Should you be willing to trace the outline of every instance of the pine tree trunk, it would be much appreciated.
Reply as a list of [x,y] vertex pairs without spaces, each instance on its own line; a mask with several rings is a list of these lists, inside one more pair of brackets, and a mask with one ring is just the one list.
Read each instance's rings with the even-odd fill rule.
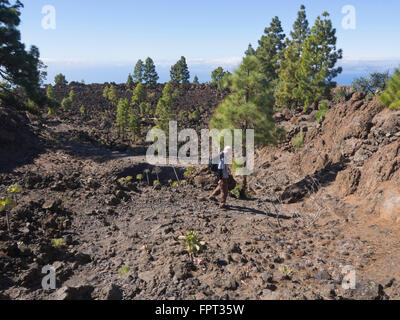
[[[242,186],[241,195],[242,198],[246,198],[247,182],[247,175],[244,175],[243,178]],[[247,125],[247,120],[245,120],[244,125],[244,132],[246,133],[247,128],[248,124]],[[244,149],[245,156],[247,156],[247,149],[245,144]],[[243,165],[245,167],[246,167],[247,161],[245,161]]]

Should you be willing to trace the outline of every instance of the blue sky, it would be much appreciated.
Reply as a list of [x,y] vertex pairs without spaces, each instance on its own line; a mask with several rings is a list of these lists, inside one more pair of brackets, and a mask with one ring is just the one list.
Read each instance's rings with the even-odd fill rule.
[[[398,18],[400,4],[399,0],[352,0],[338,1],[256,0],[241,1],[233,0],[150,0],[146,1],[126,0],[107,1],[103,0],[23,0],[25,7],[22,11],[22,22],[21,27],[22,41],[29,45],[33,44],[39,47],[42,59],[48,65],[49,81],[53,80],[55,73],[63,72],[69,81],[104,82],[108,81],[125,82],[138,58],[145,59],[148,55],[155,60],[161,83],[169,80],[169,69],[182,55],[186,57],[192,77],[197,74],[201,81],[209,81],[211,70],[220,65],[227,69],[232,70],[237,66],[249,43],[257,47],[257,41],[274,16],[279,16],[286,33],[289,33],[301,4],[305,4],[310,24],[325,10],[329,12],[334,25],[337,29],[338,45],[344,52],[343,66],[345,71],[337,80],[342,83],[348,83],[354,76],[367,73],[369,71],[393,68],[400,65],[400,22]],[[46,30],[42,28],[42,7],[50,4],[56,8],[56,30]],[[346,5],[353,5],[356,10],[356,30],[347,30],[342,28],[342,8]]]

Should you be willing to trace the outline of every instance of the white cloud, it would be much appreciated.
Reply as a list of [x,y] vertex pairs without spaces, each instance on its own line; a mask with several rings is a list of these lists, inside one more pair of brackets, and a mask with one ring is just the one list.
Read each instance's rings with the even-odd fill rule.
[[[117,66],[121,67],[134,65],[138,60],[94,60],[90,59],[70,58],[64,58],[60,59],[56,58],[42,58],[41,60],[46,64],[57,64],[83,66],[81,65],[90,66],[96,65],[103,66]],[[239,65],[241,61],[242,57],[227,57],[223,58],[210,59],[202,58],[187,59],[188,66],[196,66],[200,65],[209,66],[235,67]],[[170,66],[176,63],[177,60],[155,60],[155,65],[162,67]]]
[[346,74],[363,73],[375,71],[381,71],[392,70],[400,66],[400,57],[384,57],[386,58],[378,57],[344,57],[338,64],[343,67],[343,73]]

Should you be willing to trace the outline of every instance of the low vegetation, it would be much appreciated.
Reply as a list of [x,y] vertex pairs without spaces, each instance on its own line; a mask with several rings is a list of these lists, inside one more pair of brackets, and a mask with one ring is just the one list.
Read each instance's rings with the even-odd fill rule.
[[125,275],[130,271],[130,267],[128,266],[122,266],[122,267],[118,269],[118,273],[120,276],[124,276]]
[[387,83],[387,87],[381,95],[380,97],[380,101],[381,101],[383,105],[391,109],[396,109],[400,108],[400,69],[397,69],[394,74]]
[[6,215],[7,225],[9,233],[10,232],[10,228],[9,213],[14,207],[16,207],[17,203],[15,194],[18,193],[22,192],[22,188],[18,185],[13,185],[8,188],[7,193],[8,195],[5,197],[0,199],[0,213],[4,211]]
[[374,94],[381,91],[385,90],[387,82],[389,78],[389,73],[388,71],[383,73],[376,72],[370,73],[369,77],[360,77],[356,79],[352,82],[352,86],[354,91],[358,91],[363,92],[366,94]]
[[329,101],[325,100],[320,102],[318,107],[318,111],[315,116],[316,120],[316,123],[320,123],[322,118],[324,118],[329,109]]
[[192,231],[188,232],[186,236],[181,236],[178,238],[182,240],[186,243],[187,247],[185,249],[188,253],[192,261],[195,255],[200,251],[205,244],[205,242],[201,240],[198,236],[196,232]]
[[303,130],[301,130],[296,137],[294,137],[291,141],[292,145],[295,150],[297,150],[303,147],[304,145],[304,134]]

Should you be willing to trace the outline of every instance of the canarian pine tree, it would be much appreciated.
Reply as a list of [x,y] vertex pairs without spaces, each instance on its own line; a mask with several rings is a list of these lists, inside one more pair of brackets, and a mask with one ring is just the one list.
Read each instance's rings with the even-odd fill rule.
[[172,112],[178,92],[176,89],[175,92],[171,83],[166,83],[163,90],[163,94],[159,101],[158,101],[155,113],[156,120],[155,121],[157,127],[167,133],[169,126],[169,121],[172,120]]
[[107,97],[108,99],[111,103],[113,107],[116,107],[118,102],[118,100],[115,86],[113,85],[112,84],[109,88],[107,93],[108,95]]
[[64,86],[68,84],[67,80],[66,79],[65,75],[62,74],[62,73],[55,75],[55,85]]
[[133,78],[131,74],[129,74],[127,80],[126,85],[127,89],[132,89],[134,84]]
[[56,100],[55,90],[54,89],[52,85],[48,85],[46,89],[46,94],[49,99]]
[[133,74],[133,78],[135,81],[136,82],[143,82],[145,66],[142,60],[139,59],[136,64],[134,70]]
[[251,44],[250,45],[249,43],[248,48],[245,52],[245,55],[246,57],[255,55],[256,53],[255,49],[253,48]]
[[189,83],[190,75],[190,74],[186,60],[186,59],[183,55],[180,60],[180,77],[181,83]]
[[125,139],[125,132],[129,125],[129,117],[131,106],[130,108],[129,100],[125,98],[121,99],[120,99],[118,103],[117,110],[116,123],[119,128],[119,133],[122,138]]
[[69,95],[69,96],[63,99],[61,105],[64,111],[66,111],[70,110],[73,106],[74,101],[75,99],[75,95],[73,90],[70,90]]
[[[224,78],[224,86],[229,87],[231,93],[217,108],[215,113],[210,122],[210,127],[222,130],[227,129],[233,130],[240,129],[244,130],[251,129],[255,129],[255,143],[260,146],[276,142],[275,134],[276,130],[273,118],[273,98],[269,93],[269,84],[261,70],[261,63],[256,56],[250,56],[244,58],[242,63],[233,75]],[[242,190],[246,190],[247,184],[246,176],[244,176]]]
[[109,87],[107,86],[105,86],[103,90],[103,97],[107,99],[108,99],[108,97]]
[[296,73],[299,68],[299,60],[301,56],[304,41],[308,36],[310,31],[304,4],[302,5],[298,13],[298,17],[293,26],[293,29],[290,34],[291,36],[291,40],[287,39],[285,48],[283,51],[283,56],[278,69],[279,82],[275,94],[276,105],[293,108],[297,107],[298,102],[295,98],[295,92],[298,87],[298,80],[296,76]]
[[143,118],[148,119],[153,116],[153,111],[151,107],[151,104],[147,102],[141,102],[139,108],[140,112],[140,116]]
[[[47,73],[41,70],[44,66],[40,59],[39,49],[33,45],[28,51],[25,46],[21,41],[21,35],[18,29],[21,22],[20,16],[23,4],[19,1],[0,0],[0,103],[5,103],[9,106],[30,111],[38,114],[40,109],[32,106],[45,105],[49,101],[40,88]],[[21,90],[10,90],[10,85],[13,89],[18,88],[23,89],[24,95],[20,95]],[[23,102],[28,98],[29,105]]]
[[188,83],[190,78],[190,72],[189,72],[185,57],[183,55],[178,62],[174,65],[171,68],[170,72],[171,82],[176,83]]
[[143,76],[143,80],[146,84],[151,85],[155,85],[157,82],[159,78],[158,74],[157,74],[155,66],[153,61],[149,56],[146,60]]
[[336,76],[342,72],[342,67],[335,68],[337,61],[342,58],[342,49],[336,50],[336,44],[337,40],[336,35],[336,29],[334,29],[328,13],[324,12],[321,17],[318,17],[310,33],[305,40],[303,46],[298,70],[296,73],[296,78],[298,82],[298,86],[295,90],[294,95],[296,100],[303,105],[306,110],[312,103],[317,102],[330,95],[331,89],[337,85],[333,80]]
[[400,69],[396,69],[394,74],[389,80],[387,83],[387,87],[381,95],[380,100],[384,106],[388,107],[391,109],[396,109],[400,108]]
[[170,79],[172,83],[176,83],[176,84],[180,82],[180,69],[179,60],[177,63],[171,66],[170,73]]
[[47,108],[48,110],[48,114],[50,115],[54,114],[59,106],[59,104],[56,99],[55,91],[53,87],[54,86],[48,85],[46,89],[46,95],[49,101]]
[[222,79],[225,75],[226,73],[222,67],[220,65],[219,67],[212,71],[211,76],[211,80],[212,78],[211,84],[215,84],[218,85],[218,84]]
[[196,74],[193,80],[194,85],[195,84],[199,84],[199,79],[197,75]]
[[141,83],[139,82],[136,86],[133,93],[131,102],[134,106],[138,106],[142,103],[145,102],[147,97],[146,90],[145,86]]
[[282,57],[282,52],[285,47],[285,35],[282,28],[281,23],[278,17],[274,17],[269,27],[265,28],[264,33],[259,41],[259,46],[256,51],[256,54],[260,61],[261,62],[262,70],[264,74],[268,81],[272,82],[276,82],[278,78],[277,70],[278,70],[280,61]]
[[290,34],[292,40],[301,46],[308,35],[310,31],[309,24],[306,13],[306,9],[304,5],[301,5],[300,9],[298,13],[298,17],[293,25],[293,29]]
[[136,108],[130,108],[129,111],[129,119],[128,126],[129,130],[131,133],[134,141],[136,141],[141,135],[141,123],[139,115]]

